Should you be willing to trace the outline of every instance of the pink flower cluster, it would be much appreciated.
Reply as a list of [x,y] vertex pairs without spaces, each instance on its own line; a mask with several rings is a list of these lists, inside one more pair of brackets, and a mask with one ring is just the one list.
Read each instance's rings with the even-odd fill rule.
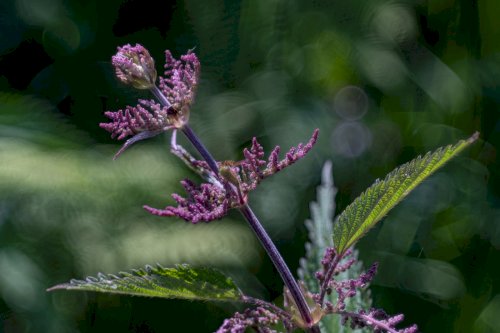
[[197,223],[201,221],[207,222],[221,218],[226,215],[229,209],[233,207],[230,195],[224,188],[210,183],[203,183],[199,187],[187,179],[181,182],[189,197],[184,198],[177,194],[172,194],[173,199],[177,202],[177,206],[168,206],[163,209],[156,209],[145,205],[143,208],[152,214],[160,216],[176,216],[192,223]]
[[277,331],[270,328],[269,326],[276,325],[281,319],[279,316],[268,310],[262,307],[258,307],[254,309],[247,309],[242,313],[237,313],[232,317],[225,320],[223,324],[215,333],[245,333],[247,328],[251,328],[258,332],[267,333],[276,333]]
[[100,127],[110,132],[112,137],[121,140],[132,136],[125,144],[117,155],[123,151],[129,146],[137,141],[152,137],[173,128],[182,128],[188,121],[190,108],[194,100],[196,90],[199,80],[200,63],[195,54],[190,51],[186,54],[181,56],[181,60],[176,60],[168,50],[165,53],[166,59],[164,75],[159,78],[159,89],[156,85],[157,74],[154,65],[154,60],[143,46],[136,44],[135,46],[127,45],[118,48],[117,54],[112,57],[112,63],[115,68],[117,77],[123,82],[139,89],[149,89],[158,100],[140,100],[136,106],[128,106],[117,111],[108,111],[104,113],[111,121],[107,123],[101,123]]
[[163,107],[158,103],[153,100],[139,100],[139,104],[134,107],[128,106],[123,110],[119,110],[115,112],[109,111],[105,112],[105,116],[109,118],[112,121],[108,123],[101,123],[100,127],[111,133],[111,137],[120,140],[130,136],[133,136],[142,132],[156,132],[161,133],[171,128],[170,124],[168,108]]
[[[348,257],[352,256],[352,251],[348,250],[342,257],[338,257],[333,248],[327,248],[323,259],[321,263],[324,271],[315,273],[324,294],[331,294],[334,289],[337,295],[337,299],[335,304],[325,300],[325,314],[337,314],[342,316],[342,322],[344,325],[350,322],[351,329],[360,329],[365,327],[369,327],[373,328],[375,332],[404,333],[416,333],[418,329],[416,325],[401,329],[395,327],[402,322],[405,317],[401,314],[390,316],[381,309],[360,310],[353,312],[346,310],[346,300],[356,296],[360,289],[366,288],[376,275],[378,263],[374,263],[365,273],[360,274],[357,278],[340,281],[335,280],[335,276],[342,272],[346,271],[352,267],[356,260]],[[317,302],[322,303],[320,293],[313,296]]]
[[179,112],[185,112],[189,113],[189,109],[194,100],[197,86],[198,86],[200,69],[200,62],[191,49],[187,54],[181,56],[180,60],[176,60],[172,55],[170,51],[166,49],[165,54],[166,61],[165,61],[164,69],[165,67],[164,76],[160,76],[160,89],[171,104],[173,108]]
[[[226,215],[229,209],[240,207],[247,202],[249,192],[255,189],[262,180],[280,171],[306,156],[316,142],[319,133],[316,129],[309,141],[305,144],[300,143],[297,147],[292,147],[281,161],[279,157],[280,146],[275,147],[266,161],[263,147],[259,143],[255,137],[252,141],[251,149],[244,149],[244,160],[237,162],[219,162],[222,178],[212,173],[208,167],[205,161],[194,160],[188,159],[191,167],[203,170],[204,174],[208,173],[212,182],[202,184],[198,186],[188,180],[184,180],[182,184],[188,195],[185,199],[177,194],[172,195],[178,206],[168,206],[163,209],[158,209],[147,206],[143,206],[147,211],[157,216],[176,216],[192,223],[209,222],[221,218]],[[176,147],[176,153],[179,154],[180,150]]]

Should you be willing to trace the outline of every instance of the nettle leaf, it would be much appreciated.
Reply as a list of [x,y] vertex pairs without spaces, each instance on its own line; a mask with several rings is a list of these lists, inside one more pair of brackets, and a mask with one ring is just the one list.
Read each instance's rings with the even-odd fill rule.
[[338,218],[334,224],[333,233],[333,240],[337,253],[342,254],[358,240],[404,198],[421,183],[452,158],[478,139],[480,133],[476,133],[467,140],[461,140],[457,144],[445,146],[438,149],[434,152],[430,152],[411,161],[397,168],[387,175],[384,180],[376,182],[350,204]]
[[[309,237],[309,241],[306,245],[306,256],[300,260],[300,266],[298,270],[298,276],[306,285],[309,292],[318,293],[320,289],[318,281],[315,277],[315,273],[322,270],[321,261],[327,248],[333,246],[332,233],[335,210],[335,198],[337,191],[333,181],[332,172],[332,164],[329,160],[323,167],[322,172],[322,180],[321,184],[317,189],[317,201],[310,204],[311,218],[305,222]],[[341,324],[342,318],[338,315],[329,315],[323,317],[319,323],[322,332],[348,333],[349,332],[367,332],[370,330],[354,330],[347,326]],[[369,290],[367,289],[352,298],[346,299],[346,310],[354,312],[361,308],[365,309],[370,308],[372,303]],[[340,273],[336,278],[339,281],[357,278],[363,271],[363,266],[361,262],[357,260],[357,251],[355,251],[349,259],[354,258],[357,262],[348,270]],[[335,305],[337,294],[332,293],[326,296],[326,300]]]
[[159,265],[153,267],[148,265],[143,269],[133,270],[129,272],[121,272],[117,275],[100,273],[95,277],[89,277],[84,280],[73,279],[68,283],[57,285],[47,290],[50,291],[62,289],[100,292],[141,296],[197,300],[228,301],[241,301],[242,293],[230,278],[216,270],[208,268],[193,268],[187,265],[179,265],[174,268],[165,268]]

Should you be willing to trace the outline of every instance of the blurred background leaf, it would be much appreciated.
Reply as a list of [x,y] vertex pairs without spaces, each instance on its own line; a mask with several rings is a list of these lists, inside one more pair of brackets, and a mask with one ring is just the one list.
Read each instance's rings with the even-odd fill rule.
[[499,105],[500,101],[500,4],[497,0],[359,1],[237,0],[132,1],[10,0],[0,2],[0,286],[0,330],[7,332],[107,332],[214,331],[237,306],[76,293],[46,294],[44,290],[53,284],[102,272],[114,272],[157,262],[167,267],[177,263],[213,266],[232,276],[246,294],[273,299],[282,293],[282,284],[251,232],[237,214],[218,222],[193,226],[180,221],[151,217],[142,210],[143,203],[160,208],[170,202],[169,194],[180,190],[178,179],[195,176],[168,154],[168,137],[160,137],[135,145],[114,164],[110,159],[119,147],[97,126],[106,110],[116,110],[144,96],[120,84],[114,77],[109,58],[120,44],[140,42],[150,50],[160,70],[166,47],[177,56],[194,47],[202,62],[202,80],[192,115],[191,124],[217,158],[237,160],[254,135],[268,150],[277,145],[290,146],[306,139],[315,127],[321,128],[320,140],[310,156],[286,172],[266,181],[250,198],[255,209],[294,272],[308,236],[303,222],[309,215],[308,203],[314,199],[323,163],[330,159],[337,188],[337,214],[376,179],[420,154],[469,136],[478,129],[482,140],[421,185],[358,244],[361,259],[367,264],[380,260],[379,274],[372,287],[373,304],[391,313],[404,312],[408,323],[417,323],[424,332],[494,332],[498,325],[493,314],[498,307],[500,263],[500,170],[496,154],[500,139]]

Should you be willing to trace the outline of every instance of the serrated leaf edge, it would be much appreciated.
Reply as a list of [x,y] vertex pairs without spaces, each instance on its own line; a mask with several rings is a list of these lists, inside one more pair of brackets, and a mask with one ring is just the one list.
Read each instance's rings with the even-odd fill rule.
[[[379,181],[373,184],[350,204],[338,217],[334,224],[334,233],[333,231],[334,245],[338,253],[342,254],[358,240],[372,227],[379,221],[394,207],[401,201],[424,180],[445,164],[453,157],[462,151],[479,138],[479,132],[475,132],[470,138],[460,141],[454,145],[449,145],[441,147],[432,152],[428,152],[424,156],[420,156],[398,167],[389,173],[383,181]],[[442,151],[452,150],[435,163],[429,163],[425,168],[400,195],[392,195],[393,199],[389,199],[382,208],[382,203],[387,194],[385,193],[377,199],[377,203],[373,207],[371,211],[367,216],[364,222],[359,225],[357,230],[350,236],[348,241],[345,241],[342,245],[342,235],[345,231],[353,228],[341,229],[339,223],[345,223],[340,220],[348,214],[364,201],[369,201],[369,194],[374,191],[376,186],[383,186],[392,177],[396,175],[402,170],[412,164],[427,158]],[[359,209],[353,214],[357,217],[364,212]],[[367,225],[366,221],[370,221]],[[352,227],[356,227],[353,223]],[[341,232],[339,236],[336,235]]]
[[[172,268],[167,268],[158,263],[154,267],[150,265],[145,265],[144,268],[133,269],[128,272],[124,271],[114,274],[97,273],[97,277],[89,276],[83,280],[75,279],[71,279],[69,283],[62,283],[46,289],[47,293],[58,290],[88,291],[147,297],[156,297],[170,299],[203,300],[210,301],[243,301],[243,294],[231,278],[226,276],[218,270],[212,268],[202,267],[194,268],[186,264],[179,264]],[[110,291],[102,289],[100,291],[98,286],[92,286],[93,283],[101,283],[112,284],[113,281],[120,282],[133,278],[138,278],[153,279],[155,274],[159,275],[170,270],[189,270],[193,272],[197,270],[209,270],[213,273],[219,274],[226,279],[227,284],[234,288],[237,297],[216,298],[195,296],[196,297],[178,296],[161,296],[147,295],[138,292],[114,290]]]

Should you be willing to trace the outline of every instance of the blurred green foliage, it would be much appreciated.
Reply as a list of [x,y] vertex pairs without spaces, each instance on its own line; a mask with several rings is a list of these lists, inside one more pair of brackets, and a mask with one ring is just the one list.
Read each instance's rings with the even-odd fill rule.
[[405,312],[408,323],[416,322],[424,332],[499,332],[500,256],[500,176],[496,154],[500,139],[499,105],[500,101],[500,3],[496,0],[358,1],[239,0],[132,1],[9,0],[0,2],[0,232],[0,331],[9,332],[214,331],[236,308],[210,304],[65,292],[48,294],[45,288],[72,278],[130,269],[157,262],[167,267],[177,263],[214,266],[232,274],[247,294],[273,299],[281,293],[282,284],[250,231],[237,214],[221,221],[195,226],[147,215],[140,207],[144,204],[160,207],[168,202],[170,193],[180,190],[178,179],[195,176],[168,154],[168,138],[157,138],[134,146],[115,163],[110,160],[117,147],[96,124],[105,120],[102,111],[119,109],[143,96],[115,81],[109,59],[118,44],[141,43],[151,51],[160,70],[163,49],[171,49],[176,56],[194,47],[202,63],[202,81],[192,115],[192,126],[218,159],[239,159],[242,149],[256,135],[269,151],[276,143],[287,147],[307,139],[314,128],[321,128],[320,140],[312,154],[292,168],[266,181],[250,200],[293,270],[297,267],[307,236],[303,225],[325,160],[332,159],[335,183],[339,189],[337,212],[342,210],[373,181],[417,155],[469,136],[478,129],[483,140],[428,180],[359,243],[360,255],[365,262],[380,261],[380,272],[372,289],[374,304],[392,313]]

